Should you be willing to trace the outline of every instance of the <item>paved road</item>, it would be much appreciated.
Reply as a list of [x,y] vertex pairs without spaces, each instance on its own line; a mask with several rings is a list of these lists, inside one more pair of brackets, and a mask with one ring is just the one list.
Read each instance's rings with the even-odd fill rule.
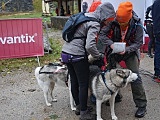
[[[41,90],[37,84],[37,82],[34,77],[34,67],[31,73],[23,70],[15,71],[5,76],[0,75],[0,120],[52,120],[49,118],[57,118],[54,120],[78,120],[78,118],[70,108],[69,101],[69,95],[68,88],[64,88],[62,87],[56,86],[54,93],[54,96],[59,100],[56,102],[54,102],[52,107],[47,107],[45,104],[42,90]],[[145,58],[141,60],[141,65],[140,63],[141,70],[143,74],[141,75],[143,80],[144,86],[146,93],[148,101],[147,112],[146,116],[140,120],[160,120],[160,87],[158,83],[153,82],[147,71],[148,71],[153,74],[153,59],[146,57]],[[115,107],[116,114],[119,119],[120,120],[139,120],[134,117],[136,110],[136,108],[132,98],[131,90],[130,85],[123,89],[122,88],[123,100],[121,103],[117,103]],[[109,120],[111,119],[110,112],[110,108],[104,104],[102,106],[102,116],[105,120]],[[144,75],[144,73],[146,74],[148,75]]]

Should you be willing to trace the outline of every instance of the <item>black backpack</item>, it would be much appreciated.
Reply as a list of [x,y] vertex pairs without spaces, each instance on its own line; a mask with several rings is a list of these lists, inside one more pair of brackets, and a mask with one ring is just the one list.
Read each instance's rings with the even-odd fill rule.
[[62,36],[65,41],[68,42],[72,41],[73,39],[80,38],[86,38],[86,36],[76,37],[74,37],[74,34],[79,25],[85,22],[90,21],[95,21],[99,22],[98,21],[96,18],[90,17],[84,15],[84,12],[80,12],[80,13],[75,14],[69,17],[69,18],[65,24],[65,25],[62,31]]

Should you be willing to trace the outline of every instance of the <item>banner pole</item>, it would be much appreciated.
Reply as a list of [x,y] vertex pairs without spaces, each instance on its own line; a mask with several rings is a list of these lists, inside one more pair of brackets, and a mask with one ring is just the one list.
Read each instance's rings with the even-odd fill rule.
[[38,55],[37,58],[38,64],[40,67],[40,61]]

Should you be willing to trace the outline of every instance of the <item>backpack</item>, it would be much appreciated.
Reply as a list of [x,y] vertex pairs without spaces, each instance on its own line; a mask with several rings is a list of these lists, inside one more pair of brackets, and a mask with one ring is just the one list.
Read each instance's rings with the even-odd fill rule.
[[73,41],[71,40],[81,38],[85,38],[88,36],[74,37],[75,32],[79,25],[85,22],[90,21],[95,21],[99,22],[96,18],[90,17],[84,15],[84,12],[80,12],[80,13],[75,14],[69,17],[69,18],[65,24],[65,25],[62,31],[62,36],[65,41],[68,42]]

